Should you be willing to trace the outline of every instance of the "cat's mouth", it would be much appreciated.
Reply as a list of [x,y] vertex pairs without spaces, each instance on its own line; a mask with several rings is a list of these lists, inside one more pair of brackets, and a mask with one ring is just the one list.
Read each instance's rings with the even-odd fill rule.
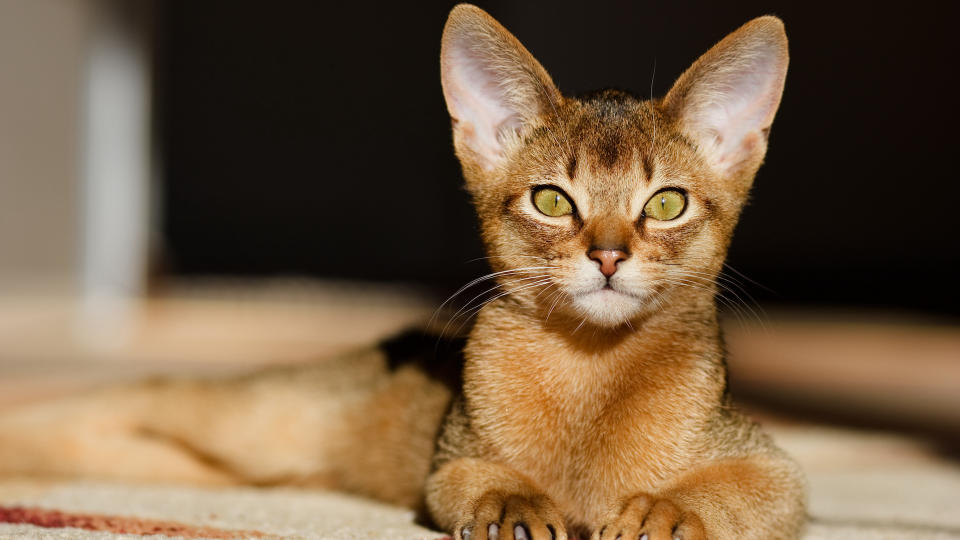
[[579,290],[572,291],[574,297],[585,298],[613,298],[619,296],[632,298],[638,300],[643,300],[643,295],[630,290],[621,284],[617,284],[615,280],[608,280],[602,284],[597,282],[591,286],[580,287]]
[[598,325],[610,327],[619,325],[634,316],[644,305],[644,297],[632,291],[624,290],[611,283],[607,283],[599,287],[575,295],[572,302],[577,311],[588,320]]
[[586,292],[587,295],[596,294],[609,295],[613,294],[620,295],[636,299],[641,301],[642,296],[627,290],[616,287],[609,281],[601,287],[592,291]]

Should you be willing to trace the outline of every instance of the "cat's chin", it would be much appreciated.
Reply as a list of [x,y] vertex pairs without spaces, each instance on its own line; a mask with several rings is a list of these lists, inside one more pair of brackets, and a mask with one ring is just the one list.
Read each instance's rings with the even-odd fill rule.
[[598,326],[613,328],[624,324],[639,314],[646,304],[643,297],[635,294],[631,294],[605,287],[600,289],[575,295],[572,302],[573,306],[588,322]]

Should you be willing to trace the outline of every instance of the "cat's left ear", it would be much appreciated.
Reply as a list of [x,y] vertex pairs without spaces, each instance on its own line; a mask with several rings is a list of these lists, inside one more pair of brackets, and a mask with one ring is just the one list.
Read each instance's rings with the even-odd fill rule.
[[730,34],[697,60],[677,81],[664,99],[663,106],[679,123],[681,129],[694,140],[712,168],[724,177],[744,167],[758,167],[766,151],[768,133],[781,99],[788,65],[787,39],[782,21],[772,15],[754,19]]
[[441,75],[443,90],[449,112],[453,121],[455,144],[461,159],[473,161],[482,168],[488,170],[496,167],[503,157],[505,137],[558,104],[562,97],[546,71],[515,37],[483,10],[468,4],[460,4],[451,11],[443,33],[441,48]]

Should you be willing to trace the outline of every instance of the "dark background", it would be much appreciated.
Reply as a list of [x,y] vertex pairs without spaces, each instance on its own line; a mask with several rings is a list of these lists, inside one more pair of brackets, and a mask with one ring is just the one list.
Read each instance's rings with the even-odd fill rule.
[[[161,2],[157,22],[157,112],[163,168],[162,257],[167,270],[178,275],[303,275],[422,283],[444,290],[484,273],[474,217],[452,151],[448,120],[439,83],[439,38],[451,2],[326,3],[325,2],[184,1]],[[957,123],[955,87],[957,10],[951,4],[896,4],[717,2],[478,2],[524,42],[567,95],[611,86],[663,96],[677,76],[711,45],[752,17],[772,12],[784,19],[791,45],[791,64],[783,102],[773,129],[770,149],[730,252],[730,265],[764,287],[740,278],[745,288],[762,303],[882,307],[960,316],[958,180],[954,167]]]

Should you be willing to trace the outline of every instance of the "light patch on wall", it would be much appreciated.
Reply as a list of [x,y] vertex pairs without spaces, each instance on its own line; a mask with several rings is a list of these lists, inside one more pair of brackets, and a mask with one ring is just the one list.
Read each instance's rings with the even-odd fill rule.
[[86,319],[89,323],[83,330],[88,337],[107,336],[114,340],[123,336],[122,326],[129,323],[138,297],[145,293],[149,246],[151,175],[151,96],[149,40],[142,17],[123,2],[102,1],[97,3],[97,11],[87,60],[83,117],[83,165],[82,286]]

